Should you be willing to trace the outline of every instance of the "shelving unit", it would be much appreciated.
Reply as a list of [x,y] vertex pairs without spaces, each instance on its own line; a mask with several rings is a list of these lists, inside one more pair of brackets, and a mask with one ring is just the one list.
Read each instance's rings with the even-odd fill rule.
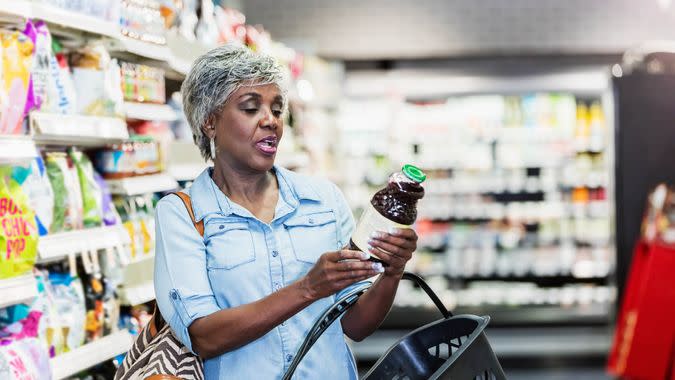
[[165,104],[139,103],[133,102],[125,102],[124,104],[125,114],[128,119],[148,120],[159,121],[175,121],[177,118],[175,111],[169,106]]
[[70,145],[92,147],[119,143],[129,138],[128,132],[124,120],[120,118],[53,114],[38,112],[30,112],[30,124],[35,142],[41,145]]
[[123,305],[132,306],[138,305],[149,302],[155,299],[154,285],[152,281],[146,281],[144,283],[128,287],[122,286],[120,290],[120,299]]
[[129,350],[133,343],[133,337],[127,330],[122,330],[82,346],[67,353],[62,354],[50,359],[50,365],[52,369],[52,375],[55,380],[64,379],[90,367],[121,354]]
[[39,238],[38,245],[39,262],[47,262],[61,260],[71,254],[95,251],[108,248],[119,248],[127,246],[131,243],[129,236],[122,226],[110,226],[108,227],[100,227],[52,234]]
[[8,307],[9,306],[30,301],[37,296],[37,284],[33,275],[31,274],[0,280],[0,308]]
[[4,136],[0,135],[0,164],[5,164],[24,163],[29,161],[38,156],[35,144],[28,136]]
[[106,180],[112,194],[125,195],[130,196],[150,193],[170,191],[178,189],[178,184],[174,178],[167,174],[161,173],[157,174],[147,175],[132,177],[116,180]]

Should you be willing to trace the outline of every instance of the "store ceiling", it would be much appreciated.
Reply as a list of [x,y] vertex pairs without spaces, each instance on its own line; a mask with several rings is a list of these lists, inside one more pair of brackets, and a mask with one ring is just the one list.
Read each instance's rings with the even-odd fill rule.
[[477,0],[419,0],[415,1],[393,0],[342,0],[338,1],[318,0],[246,0],[241,2],[249,23],[262,24],[278,39],[294,47],[327,57],[354,60],[530,54],[616,54],[645,40],[660,39],[675,39],[675,4],[671,5],[669,0]]

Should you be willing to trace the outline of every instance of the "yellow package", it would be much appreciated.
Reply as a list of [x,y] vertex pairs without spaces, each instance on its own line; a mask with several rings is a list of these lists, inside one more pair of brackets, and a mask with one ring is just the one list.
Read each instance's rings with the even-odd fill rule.
[[0,68],[3,72],[2,81],[0,88],[0,128],[0,134],[21,134],[25,108],[28,97],[30,74],[32,63],[33,43],[28,37],[19,32],[0,31],[0,37],[2,45],[2,65]]
[[[0,279],[3,279],[30,273],[36,260],[38,232],[34,213],[29,207],[28,199],[17,182],[9,176],[0,174]],[[8,169],[6,167],[1,170],[6,174]]]

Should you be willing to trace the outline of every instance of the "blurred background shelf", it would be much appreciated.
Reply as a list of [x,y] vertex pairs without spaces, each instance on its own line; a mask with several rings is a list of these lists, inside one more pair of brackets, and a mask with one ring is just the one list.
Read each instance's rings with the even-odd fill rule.
[[33,275],[25,275],[22,276],[0,280],[0,308],[2,308],[22,303],[28,303],[37,296],[37,284]]
[[116,194],[130,196],[150,193],[170,191],[178,189],[178,184],[174,178],[167,174],[162,173],[156,174],[138,176],[115,180],[106,180],[112,194]]
[[129,138],[127,127],[123,119],[112,117],[100,117],[92,116],[52,114],[40,112],[30,112],[30,123],[34,141],[40,145],[48,145],[96,147],[100,147],[121,142]]
[[50,359],[50,365],[52,369],[52,375],[55,380],[65,379],[97,364],[123,353],[127,352],[133,343],[133,337],[127,330],[121,330],[110,335],[101,338],[93,342],[84,345],[69,352],[62,354]]
[[6,136],[0,135],[0,164],[15,164],[28,162],[38,156],[37,150],[34,141],[26,136]]
[[156,121],[174,121],[178,118],[173,108],[165,104],[140,103],[136,102],[125,102],[124,105],[125,114],[128,119]]
[[38,261],[42,263],[65,259],[70,254],[77,254],[83,252],[95,252],[106,248],[117,249],[122,249],[130,244],[130,238],[126,230],[121,226],[106,226],[51,234],[41,237],[38,242]]

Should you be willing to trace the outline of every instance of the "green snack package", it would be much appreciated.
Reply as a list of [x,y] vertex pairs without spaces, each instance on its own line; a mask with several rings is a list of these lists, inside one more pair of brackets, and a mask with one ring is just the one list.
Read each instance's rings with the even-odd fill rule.
[[11,178],[11,167],[1,167],[0,173],[0,279],[8,278],[23,275],[31,272],[37,256],[37,246],[38,232],[34,212],[30,209],[28,199],[17,182]]
[[83,221],[84,227],[93,227],[100,226],[102,222],[102,191],[95,179],[93,166],[91,162],[83,152],[74,149],[70,149],[69,154],[77,170],[78,177],[81,190],[83,209]]
[[52,233],[63,231],[68,204],[68,194],[65,185],[64,174],[60,166],[57,161],[59,158],[54,154],[47,154],[46,159],[46,165],[47,173],[53,192],[54,200],[53,217],[49,232]]

